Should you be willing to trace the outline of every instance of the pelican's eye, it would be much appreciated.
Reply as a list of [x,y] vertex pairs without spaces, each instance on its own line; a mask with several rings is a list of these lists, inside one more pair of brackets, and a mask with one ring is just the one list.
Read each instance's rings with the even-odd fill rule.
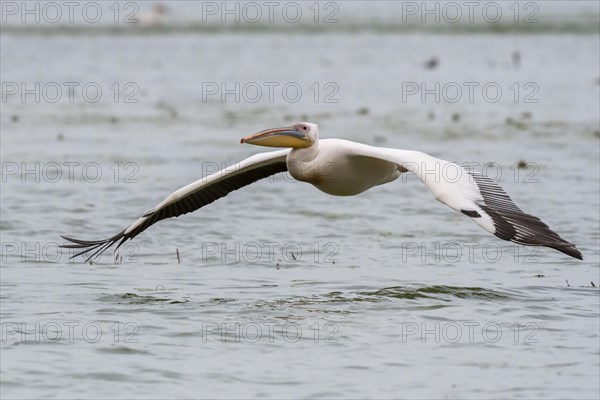
[[302,127],[303,130],[307,130],[307,127],[305,126]]

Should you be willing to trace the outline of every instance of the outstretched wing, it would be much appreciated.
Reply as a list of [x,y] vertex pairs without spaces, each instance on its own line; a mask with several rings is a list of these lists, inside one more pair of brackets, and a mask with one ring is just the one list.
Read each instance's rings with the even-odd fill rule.
[[553,248],[575,258],[583,259],[582,255],[575,245],[563,239],[538,218],[522,211],[512,200],[499,185],[487,177],[475,171],[469,171],[457,164],[430,156],[422,152],[382,148],[365,145],[352,146],[354,156],[375,158],[393,163],[415,174],[430,190],[436,199],[451,208],[468,216],[482,228],[502,239],[525,245],[535,245]]
[[112,237],[107,239],[92,241],[82,240],[61,236],[72,244],[66,244],[61,247],[81,250],[70,258],[93,252],[87,257],[86,262],[102,253],[118,241],[117,249],[127,240],[133,238],[160,220],[178,216],[192,212],[213,202],[227,195],[231,192],[274,174],[287,171],[286,160],[289,149],[266,153],[257,154],[229,167],[194,182],[174,192],[128,227]]

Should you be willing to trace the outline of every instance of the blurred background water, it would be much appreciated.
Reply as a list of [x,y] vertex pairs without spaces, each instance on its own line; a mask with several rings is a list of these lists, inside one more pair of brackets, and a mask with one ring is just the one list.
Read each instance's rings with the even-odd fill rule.
[[[78,3],[70,9],[36,2],[2,2],[1,36],[2,111],[0,118],[2,170],[1,211],[1,393],[3,398],[124,398],[221,397],[598,398],[600,369],[599,324],[599,152],[599,3],[542,1],[525,3],[497,2],[454,3],[461,17],[447,3],[395,2],[258,2]],[[420,150],[448,160],[471,163],[498,181],[522,209],[538,216],[583,252],[582,262],[548,249],[518,247],[487,234],[466,218],[439,205],[419,181],[410,176],[352,198],[333,198],[283,175],[257,183],[186,217],[161,222],[118,251],[87,265],[57,248],[61,234],[93,239],[114,235],[177,188],[263,149],[238,144],[241,136],[298,120],[319,123],[321,137],[338,137],[380,146]]]

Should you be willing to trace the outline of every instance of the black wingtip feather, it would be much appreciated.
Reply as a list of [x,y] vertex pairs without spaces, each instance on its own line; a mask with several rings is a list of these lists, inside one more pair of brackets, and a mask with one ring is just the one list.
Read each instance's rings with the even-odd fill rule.
[[549,246],[565,254],[577,259],[582,260],[583,260],[583,256],[581,252],[572,244],[569,244],[569,246]]
[[125,229],[118,234],[108,239],[92,241],[81,240],[61,235],[63,239],[74,244],[64,244],[58,247],[72,249],[78,249],[82,251],[76,253],[69,258],[72,259],[90,252],[94,252],[84,260],[86,263],[92,259],[98,257],[120,239],[122,239],[117,248],[122,244],[127,237],[125,234]]
[[502,239],[523,245],[550,247],[579,260],[583,260],[583,256],[576,246],[561,237],[539,218],[524,212],[514,204],[511,198],[506,194],[502,188],[486,176],[475,172],[471,173],[484,200],[478,203],[481,209],[492,219],[495,229],[494,235]]

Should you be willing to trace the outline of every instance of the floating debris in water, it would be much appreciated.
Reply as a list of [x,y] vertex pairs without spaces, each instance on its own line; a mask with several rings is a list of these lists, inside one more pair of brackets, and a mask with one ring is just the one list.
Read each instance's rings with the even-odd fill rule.
[[595,288],[596,286],[593,281],[590,282],[592,286],[593,287]]
[[512,52],[511,56],[512,60],[513,68],[518,69],[520,68],[521,64],[521,55],[520,51],[516,50]]
[[508,125],[516,127],[518,129],[522,130],[526,130],[528,126],[524,122],[515,120],[513,118],[509,117],[508,117],[505,122]]
[[109,118],[109,122],[115,124],[119,122],[119,119],[116,117],[112,116]]
[[[168,103],[163,101],[159,101],[156,105],[157,108],[168,112],[171,119],[174,119],[178,117],[178,112],[176,108]],[[228,117],[232,119],[235,119],[235,114],[230,112],[226,112],[226,117]]]
[[385,143],[387,140],[385,136],[379,135],[375,135],[373,138],[374,142],[377,143]]
[[567,286],[567,287],[571,287],[571,286],[568,281],[569,280],[565,279]]
[[522,113],[521,116],[524,119],[531,119],[532,117],[532,113],[528,111],[526,111]]
[[368,115],[369,113],[369,108],[365,107],[362,107],[358,109],[357,112],[358,115]]
[[431,70],[437,68],[439,64],[439,59],[437,56],[433,56],[432,58],[425,62],[424,66],[426,70],[427,69]]
[[429,111],[427,115],[427,116],[430,121],[434,121],[435,119],[435,113],[433,111]]
[[181,263],[180,256],[178,248],[176,248],[176,255],[178,263],[179,264]]
[[19,121],[19,119],[20,119],[18,115],[15,114],[11,116],[11,121],[15,123]]
[[224,113],[225,119],[233,121],[237,119],[236,114],[233,112],[229,111],[225,111]]
[[454,112],[456,113],[453,113],[451,117],[453,122],[458,122],[461,118],[460,114],[458,112]]
[[64,139],[64,135],[61,133],[60,132],[57,136],[57,140],[59,141],[63,141]]
[[519,160],[517,164],[517,167],[520,169],[527,169],[528,165],[529,165],[526,161],[522,160]]
[[546,276],[542,274],[535,274],[537,275],[533,275],[538,278],[542,278]]

